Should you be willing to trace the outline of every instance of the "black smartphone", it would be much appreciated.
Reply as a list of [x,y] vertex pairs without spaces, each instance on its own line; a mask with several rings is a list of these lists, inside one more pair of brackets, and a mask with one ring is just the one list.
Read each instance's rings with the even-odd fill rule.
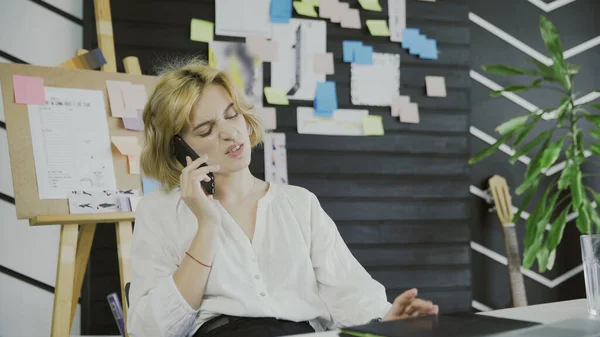
[[[173,140],[176,159],[181,163],[183,167],[187,167],[186,157],[189,156],[192,161],[196,160],[200,156],[178,135],[176,135]],[[210,180],[209,182],[201,181],[201,185],[206,193],[211,195],[215,195],[215,178],[213,173],[209,172],[207,175],[209,176]],[[200,167],[208,165],[204,163],[200,165]]]

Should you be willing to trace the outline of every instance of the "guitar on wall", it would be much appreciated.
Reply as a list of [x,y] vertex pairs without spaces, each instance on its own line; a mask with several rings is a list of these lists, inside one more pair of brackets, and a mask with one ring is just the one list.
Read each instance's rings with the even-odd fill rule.
[[527,306],[527,300],[523,277],[521,270],[521,262],[515,225],[513,222],[513,212],[511,198],[506,179],[498,175],[495,175],[488,180],[490,190],[492,194],[496,210],[501,223],[503,230],[505,247],[508,265],[509,279],[511,289],[512,303],[513,307]]

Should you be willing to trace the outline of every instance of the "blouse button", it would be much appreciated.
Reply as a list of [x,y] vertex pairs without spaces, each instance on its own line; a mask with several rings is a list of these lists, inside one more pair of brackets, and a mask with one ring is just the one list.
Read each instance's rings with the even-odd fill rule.
[[264,297],[265,295],[266,297],[266,293],[265,292],[261,292],[260,295]]
[[260,279],[260,275],[254,275],[254,277],[256,280]]
[[251,258],[250,258],[252,262],[255,262],[256,261],[256,257],[255,256],[251,256]]

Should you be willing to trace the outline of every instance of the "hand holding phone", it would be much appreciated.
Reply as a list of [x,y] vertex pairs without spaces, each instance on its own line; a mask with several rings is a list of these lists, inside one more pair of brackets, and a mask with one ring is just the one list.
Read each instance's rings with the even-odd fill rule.
[[[199,156],[179,135],[176,135],[173,140],[174,144],[175,155],[177,159],[181,164],[185,168],[188,164],[185,157],[190,157],[191,161],[198,160]],[[214,195],[215,191],[215,178],[213,173],[209,171],[207,174],[211,181],[206,181],[202,180],[201,183],[202,187],[206,193],[210,195]],[[205,167],[208,165],[204,161],[199,167]]]

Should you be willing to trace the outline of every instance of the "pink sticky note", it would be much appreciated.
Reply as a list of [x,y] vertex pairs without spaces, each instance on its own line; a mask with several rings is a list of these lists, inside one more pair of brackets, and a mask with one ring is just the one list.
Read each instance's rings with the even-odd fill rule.
[[111,141],[120,152],[121,154],[129,156],[138,156],[141,152],[141,147],[138,143],[138,140],[136,136],[112,136]]
[[359,10],[357,9],[348,9],[342,13],[341,22],[341,28],[359,29],[361,28],[361,24]]
[[257,57],[261,57],[261,55],[268,42],[266,38],[257,36],[248,36],[250,37],[246,37],[246,47],[249,55],[252,56]]
[[342,15],[347,12],[349,8],[349,4],[347,3],[337,3],[334,5],[334,9],[331,14],[330,21],[333,23],[341,23]]
[[332,13],[334,13],[337,8],[337,4],[340,2],[337,0],[321,0],[320,3],[319,12],[319,16],[322,18],[331,18]]
[[405,108],[410,104],[410,97],[406,96],[397,96],[392,99],[391,114],[392,116],[399,117],[400,115],[400,111]]
[[279,59],[279,55],[278,42],[273,40],[270,40],[265,44],[261,53],[260,57],[261,61],[265,62],[269,62],[278,61]]
[[313,68],[315,73],[321,74],[325,74],[329,75],[334,74],[334,66],[333,53],[325,53],[323,54],[315,54],[313,58]]
[[17,75],[13,75],[13,85],[14,89],[15,103],[20,104],[42,105],[46,105],[44,83],[44,79],[40,77],[36,77]]
[[122,81],[117,81],[107,80],[106,84],[112,116],[114,117],[137,118],[137,111],[133,109],[126,109],[125,104],[125,100],[123,95],[123,91],[129,90],[128,86],[131,86],[131,83]]
[[144,109],[147,99],[146,91],[144,85],[130,84],[132,85],[125,85],[121,88],[125,104],[125,109],[131,109],[135,110]]
[[122,118],[122,120],[126,129],[136,131],[143,131],[144,129],[144,125],[142,117],[143,111],[141,109],[137,111],[138,113],[138,118]]

